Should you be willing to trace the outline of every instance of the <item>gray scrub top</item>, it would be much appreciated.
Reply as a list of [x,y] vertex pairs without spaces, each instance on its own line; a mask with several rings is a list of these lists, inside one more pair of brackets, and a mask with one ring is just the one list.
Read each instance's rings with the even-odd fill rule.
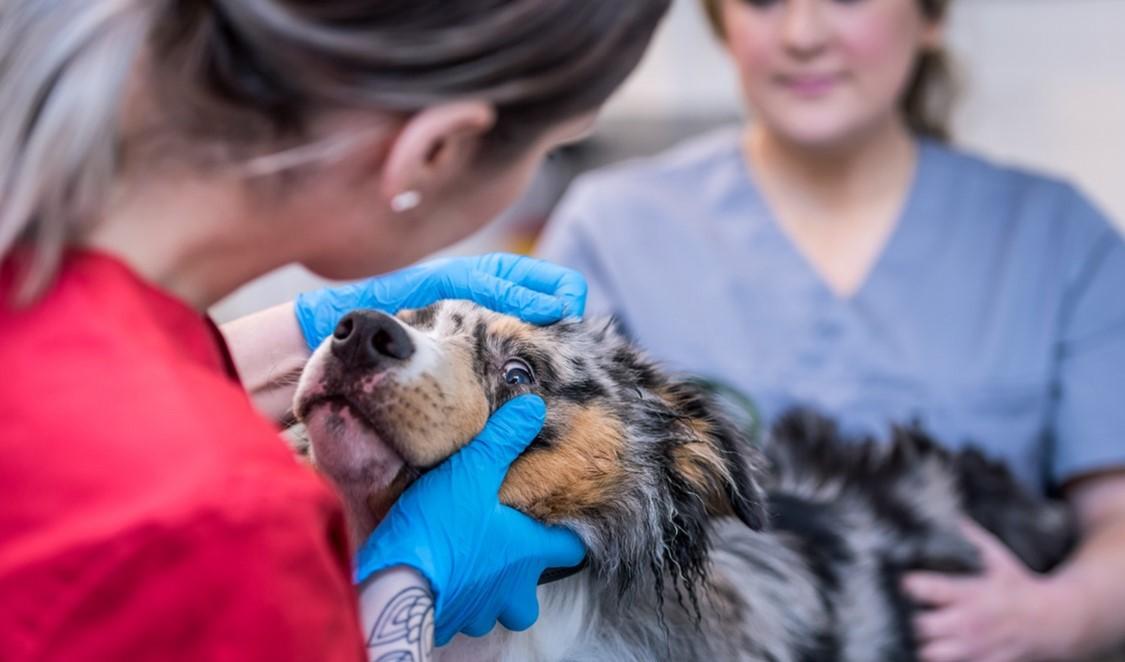
[[738,130],[728,129],[699,138],[652,159],[632,162],[580,178],[565,197],[539,245],[539,256],[581,270],[590,281],[588,315],[615,315],[637,342],[669,367],[719,379],[752,395],[767,421],[796,404],[811,406],[836,418],[847,434],[885,436],[890,423],[919,421],[942,442],[954,447],[971,441],[1009,464],[1021,480],[1035,489],[1049,488],[1086,472],[1125,467],[1125,244],[1106,218],[1069,185],[1001,166],[922,140],[915,179],[899,221],[862,287],[851,298],[836,297],[778,226],[759,193],[739,147]]

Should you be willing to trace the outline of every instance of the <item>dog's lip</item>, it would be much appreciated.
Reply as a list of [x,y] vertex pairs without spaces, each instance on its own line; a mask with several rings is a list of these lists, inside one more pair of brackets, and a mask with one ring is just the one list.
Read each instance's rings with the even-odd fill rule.
[[377,442],[384,444],[402,460],[405,466],[422,472],[426,468],[417,466],[411,462],[408,455],[403,452],[395,437],[374,422],[354,399],[345,394],[339,393],[322,393],[302,403],[298,414],[300,420],[305,420],[313,410],[320,406],[330,406],[337,404],[346,407],[353,415],[358,423],[369,431]]

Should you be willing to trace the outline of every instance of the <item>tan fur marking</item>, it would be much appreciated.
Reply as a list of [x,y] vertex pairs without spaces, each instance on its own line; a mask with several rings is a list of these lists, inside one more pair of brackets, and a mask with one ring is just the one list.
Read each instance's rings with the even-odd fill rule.
[[613,501],[615,490],[624,483],[621,456],[623,452],[624,431],[615,416],[605,408],[597,406],[587,408],[573,405],[557,405],[550,418],[568,422],[551,448],[536,450],[521,457],[513,465],[501,489],[501,501],[546,522],[558,522],[573,518],[588,510]]
[[484,426],[489,415],[488,404],[472,367],[470,351],[464,344],[450,344],[440,374],[426,375],[414,387],[402,389],[387,402],[387,421],[398,436],[397,445],[410,464],[417,466],[431,466],[451,455],[469,442]]
[[724,482],[730,481],[729,473],[725,464],[715,448],[711,444],[704,442],[692,442],[675,447],[672,451],[674,464],[681,475],[687,480],[695,484],[701,493],[709,494],[713,492]]
[[704,496],[709,510],[714,514],[730,514],[732,509],[724,486],[734,482],[729,469],[720,452],[711,441],[711,425],[705,421],[693,419],[687,422],[687,426],[696,439],[672,448],[673,462],[677,470],[684,479],[695,485],[698,493]]
[[690,418],[685,422],[692,434],[701,441],[710,445],[710,440],[714,432],[712,424],[704,419],[694,418]]

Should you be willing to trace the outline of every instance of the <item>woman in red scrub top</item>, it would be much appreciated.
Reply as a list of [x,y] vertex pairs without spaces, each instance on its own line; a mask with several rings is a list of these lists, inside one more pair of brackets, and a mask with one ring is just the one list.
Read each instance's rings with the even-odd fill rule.
[[[447,0],[441,3],[345,0],[7,0],[0,12],[0,487],[0,659],[215,660],[425,659],[433,646],[461,631],[481,635],[496,624],[526,629],[537,616],[533,587],[543,567],[578,564],[585,552],[573,533],[541,525],[496,504],[496,494],[475,494],[468,472],[501,471],[535,435],[544,415],[541,400],[520,399],[502,408],[443,481],[420,481],[391,510],[396,539],[367,541],[357,565],[381,571],[356,575],[365,609],[360,617],[340,503],[324,483],[290,456],[270,419],[285,416],[294,372],[349,308],[418,306],[441,297],[469,298],[536,323],[582,312],[586,285],[576,273],[536,261],[504,255],[429,263],[354,286],[320,291],[217,331],[202,311],[240,285],[279,266],[297,262],[328,278],[356,278],[402,266],[466,235],[510,203],[549,148],[583,134],[598,107],[637,62],[668,0]],[[413,618],[400,637],[372,636],[371,624],[403,594],[412,595]],[[461,517],[441,517],[456,490]],[[410,525],[417,508],[426,508],[425,524]]]

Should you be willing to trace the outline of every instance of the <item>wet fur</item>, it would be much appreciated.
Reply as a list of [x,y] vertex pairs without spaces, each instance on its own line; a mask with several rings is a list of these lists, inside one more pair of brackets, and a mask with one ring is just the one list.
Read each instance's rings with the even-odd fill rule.
[[[898,590],[898,577],[912,568],[969,573],[977,571],[977,553],[958,531],[958,519],[967,514],[997,535],[1034,569],[1047,571],[1067,554],[1075,538],[1074,520],[1061,504],[1028,496],[1005,469],[972,450],[949,452],[915,428],[899,428],[888,443],[842,439],[830,421],[805,411],[788,415],[771,430],[763,453],[727,419],[715,397],[698,384],[663,372],[606,324],[567,322],[536,329],[465,303],[449,302],[399,316],[421,340],[454,348],[447,357],[472,364],[473,384],[429,386],[429,405],[454,416],[457,402],[484,400],[491,412],[522,391],[538,392],[548,403],[548,420],[540,436],[513,466],[501,494],[502,500],[541,519],[573,528],[588,546],[588,568],[575,576],[540,588],[541,617],[531,630],[519,634],[498,630],[479,641],[461,637],[436,653],[442,660],[613,660],[880,661],[915,660],[909,620],[914,609]],[[534,387],[506,385],[496,372],[512,356],[528,362],[538,379]],[[317,383],[363,379],[326,353],[318,351]],[[466,434],[454,439],[418,441],[453,449],[469,442]],[[378,430],[401,445],[412,443],[408,430]]]

